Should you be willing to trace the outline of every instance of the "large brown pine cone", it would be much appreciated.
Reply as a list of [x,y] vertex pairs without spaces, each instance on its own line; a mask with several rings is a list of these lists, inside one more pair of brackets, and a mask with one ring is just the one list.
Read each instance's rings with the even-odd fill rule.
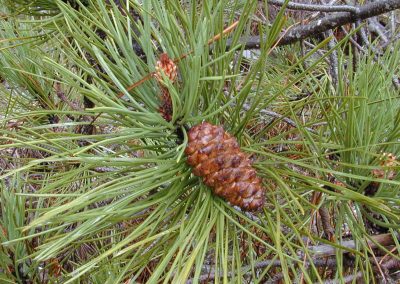
[[205,184],[212,188],[213,192],[217,195],[222,197],[233,205],[237,205],[243,209],[251,211],[259,209],[263,206],[265,197],[264,196],[265,192],[260,179],[256,176],[256,171],[251,165],[249,158],[240,149],[237,140],[228,133],[220,126],[216,126],[206,122],[192,127],[189,131],[189,142],[185,151],[187,157],[187,163],[193,167],[193,173],[197,176],[202,177]]

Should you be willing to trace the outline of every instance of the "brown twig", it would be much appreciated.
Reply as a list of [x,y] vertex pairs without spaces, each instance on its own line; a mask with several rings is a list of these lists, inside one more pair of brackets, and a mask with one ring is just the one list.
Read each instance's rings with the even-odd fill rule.
[[[128,92],[142,84],[153,77],[156,72],[152,72],[150,73],[138,81],[126,88],[126,92]],[[120,97],[124,96],[124,92],[120,92],[117,96],[118,98],[122,98]]]
[[370,245],[368,244],[367,244],[370,249],[372,252],[372,257],[371,257],[373,262],[375,263],[376,268],[379,272],[382,277],[383,280],[384,278],[384,283],[388,282],[387,281],[384,273],[382,270],[381,264],[380,263],[377,259],[377,258],[374,253]]

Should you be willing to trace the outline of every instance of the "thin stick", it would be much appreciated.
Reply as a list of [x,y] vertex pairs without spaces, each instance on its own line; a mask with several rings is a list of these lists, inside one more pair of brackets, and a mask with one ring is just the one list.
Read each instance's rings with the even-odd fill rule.
[[[140,85],[144,83],[146,81],[150,79],[154,76],[155,72],[152,72],[133,84],[126,88],[127,93],[128,92]],[[120,92],[117,96],[119,98],[121,98],[124,94],[124,92]]]
[[223,36],[231,32],[236,28],[239,23],[239,21],[237,21],[235,22],[226,28],[219,34],[218,34],[208,41],[208,45],[209,45],[218,40]]

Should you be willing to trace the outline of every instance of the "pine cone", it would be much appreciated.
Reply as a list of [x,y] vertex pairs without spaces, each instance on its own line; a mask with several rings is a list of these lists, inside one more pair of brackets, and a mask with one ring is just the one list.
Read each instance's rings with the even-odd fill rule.
[[159,109],[159,111],[163,117],[168,122],[172,120],[173,108],[171,97],[169,91],[165,85],[163,81],[162,72],[169,78],[171,82],[174,82],[177,76],[177,67],[174,62],[174,61],[170,59],[166,53],[160,55],[159,61],[157,61],[155,66],[156,70],[154,76],[158,81],[160,85],[161,91],[161,103]]
[[172,102],[168,89],[162,87],[161,90],[161,104],[159,108],[159,111],[164,119],[169,122],[172,120],[173,110],[173,106]]
[[156,68],[156,73],[154,74],[155,78],[159,81],[159,83],[163,84],[161,72],[164,72],[167,77],[172,81],[170,82],[174,82],[177,76],[177,67],[174,62],[174,61],[170,59],[166,53],[164,53],[160,55],[160,59],[156,63],[155,70]]
[[205,184],[212,188],[213,192],[217,195],[222,197],[233,205],[237,205],[243,209],[251,211],[259,209],[264,205],[264,189],[262,185],[261,179],[256,176],[256,171],[251,165],[249,158],[240,149],[237,140],[229,134],[220,126],[216,126],[206,122],[203,123],[195,126],[190,129],[188,135],[190,140],[184,153],[188,156],[187,163],[193,167],[193,173],[197,176],[202,177]]

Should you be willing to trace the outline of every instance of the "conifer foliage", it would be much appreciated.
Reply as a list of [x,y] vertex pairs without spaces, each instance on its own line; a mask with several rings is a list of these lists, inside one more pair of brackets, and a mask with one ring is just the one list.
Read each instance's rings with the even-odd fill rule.
[[[322,18],[348,14],[354,21],[359,9],[340,6],[318,12],[323,5],[305,5],[311,12],[298,13],[287,9],[300,7],[293,1],[131,0],[0,0],[0,283],[302,283],[393,282],[398,280],[400,228],[400,97],[397,87],[400,71],[399,17],[397,12],[382,16],[355,29],[349,26],[340,38],[337,33],[304,39],[302,44],[280,45],[288,33],[318,23]],[[362,36],[368,28],[375,28],[375,33]],[[376,5],[394,0],[380,0],[370,4]],[[377,30],[380,39],[372,43]],[[362,9],[365,1],[357,0]]]

